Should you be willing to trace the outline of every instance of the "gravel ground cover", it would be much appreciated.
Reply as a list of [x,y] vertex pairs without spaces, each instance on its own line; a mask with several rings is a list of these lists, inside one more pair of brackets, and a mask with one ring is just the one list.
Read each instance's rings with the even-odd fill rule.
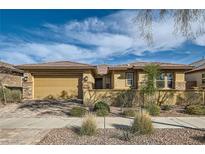
[[184,145],[197,144],[195,145],[201,144],[205,144],[205,138],[204,140],[205,131],[200,130],[188,129],[156,129],[154,133],[150,135],[145,135],[135,136],[131,137],[131,140],[127,141],[126,141],[122,139],[123,135],[123,130],[117,129],[99,129],[97,134],[94,136],[79,136],[76,132],[76,130],[66,129],[68,128],[64,128],[60,129],[54,129],[49,132],[38,144],[43,144],[48,145],[52,144],[57,145],[61,144],[74,145],[86,145],[84,144],[93,145],[107,144],[110,145],[121,145],[119,144],[128,145],[132,144],[137,145],[143,145],[141,144],[150,145]]
[[[191,115],[187,114],[184,112],[185,108],[185,106],[175,105],[172,109],[168,111],[162,110],[161,109],[159,117],[195,117],[198,115]],[[110,107],[111,111],[110,116],[122,116],[122,112],[120,108],[118,107],[114,107],[112,106]],[[124,110],[128,109],[132,109],[130,108],[124,108]]]

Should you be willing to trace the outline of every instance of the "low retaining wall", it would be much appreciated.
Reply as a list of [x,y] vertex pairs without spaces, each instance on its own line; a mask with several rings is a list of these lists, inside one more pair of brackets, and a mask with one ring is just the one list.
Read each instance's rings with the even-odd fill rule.
[[193,103],[198,102],[205,104],[205,91],[203,90],[160,90],[156,91],[156,94],[151,97],[151,99],[145,95],[140,94],[140,90],[123,90],[103,89],[93,89],[91,90],[85,90],[83,100],[84,104],[93,104],[97,102],[102,100],[108,102],[106,103],[112,104],[119,103],[116,101],[126,101],[133,102],[131,103],[137,105],[150,101],[154,101],[158,103],[159,104],[168,104],[172,105],[179,104],[189,104]]

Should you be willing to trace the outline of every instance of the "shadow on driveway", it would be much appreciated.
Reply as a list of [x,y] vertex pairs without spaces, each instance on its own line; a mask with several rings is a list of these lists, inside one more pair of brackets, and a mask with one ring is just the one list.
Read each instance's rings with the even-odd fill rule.
[[74,99],[70,99],[68,100],[43,100],[27,101],[20,105],[17,109],[27,109],[33,112],[37,112],[37,114],[38,116],[43,115],[64,115],[69,116],[69,111],[72,107],[77,106],[82,106],[82,100]]

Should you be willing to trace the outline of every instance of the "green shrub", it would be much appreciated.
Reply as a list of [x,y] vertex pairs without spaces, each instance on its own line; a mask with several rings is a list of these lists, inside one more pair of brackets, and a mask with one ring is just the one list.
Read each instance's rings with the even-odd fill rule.
[[160,107],[157,105],[153,103],[151,103],[145,107],[148,113],[153,116],[158,116],[160,113]]
[[84,108],[82,107],[74,107],[69,111],[71,112],[69,112],[71,116],[80,117],[84,116],[88,111]]
[[106,111],[110,112],[110,108],[108,104],[104,102],[100,101],[101,102],[97,102],[94,106],[94,110],[93,108],[94,111],[101,110],[108,110]]
[[21,101],[21,97],[22,93],[21,95],[21,90],[14,90],[6,88],[4,88],[4,89],[4,94],[3,93],[3,89],[1,87],[0,90],[0,101],[2,102],[6,101],[4,99],[4,95],[5,94],[6,99],[7,103],[20,102]]
[[177,100],[176,104],[179,105],[198,105],[202,103],[203,101],[203,93],[198,91],[191,91],[189,92],[185,92],[183,96],[182,94],[177,95]]
[[190,105],[186,107],[185,110],[186,113],[196,115],[205,115],[205,106],[201,105]]
[[143,134],[149,134],[153,132],[153,127],[151,119],[149,115],[145,113],[139,114],[141,113],[137,113],[134,119],[133,123],[131,127],[131,131],[132,133]]
[[123,111],[123,115],[125,115],[127,117],[135,117],[137,111],[132,109],[128,109]]
[[89,115],[86,115],[83,121],[82,125],[80,129],[80,133],[81,135],[85,135],[92,136],[96,134],[97,130],[97,126],[95,116],[91,114],[87,114]]
[[112,105],[116,107],[133,107],[134,103],[137,103],[132,101],[136,98],[136,91],[134,89],[130,89],[128,90],[124,90],[118,93],[117,93],[116,97],[117,96],[113,101]]
[[130,140],[134,137],[134,133],[133,135],[129,130],[125,130],[121,133],[123,134],[119,136],[119,139],[125,141],[132,141]]
[[171,105],[165,104],[167,105],[162,105],[161,108],[163,110],[168,111],[172,109],[172,105]]
[[105,116],[109,115],[109,112],[108,111],[103,109],[104,110],[100,109],[102,110],[97,110],[96,113],[97,116]]
[[10,97],[12,102],[20,102],[21,100],[21,91],[19,90],[11,90]]

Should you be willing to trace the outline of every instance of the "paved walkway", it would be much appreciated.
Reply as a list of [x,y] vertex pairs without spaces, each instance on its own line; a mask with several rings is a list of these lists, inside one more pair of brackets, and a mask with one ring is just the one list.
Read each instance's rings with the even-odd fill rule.
[[[82,118],[0,118],[0,129],[7,129],[20,128],[41,129],[64,128],[63,127],[71,128],[69,127],[78,127],[80,126],[82,122]],[[194,128],[205,129],[205,117],[153,117],[152,120],[155,128]],[[113,128],[126,127],[131,124],[133,120],[132,118],[114,117],[106,117],[105,122],[106,129],[107,128]],[[104,126],[104,118],[99,117],[98,116],[97,121],[98,128],[103,128]]]

